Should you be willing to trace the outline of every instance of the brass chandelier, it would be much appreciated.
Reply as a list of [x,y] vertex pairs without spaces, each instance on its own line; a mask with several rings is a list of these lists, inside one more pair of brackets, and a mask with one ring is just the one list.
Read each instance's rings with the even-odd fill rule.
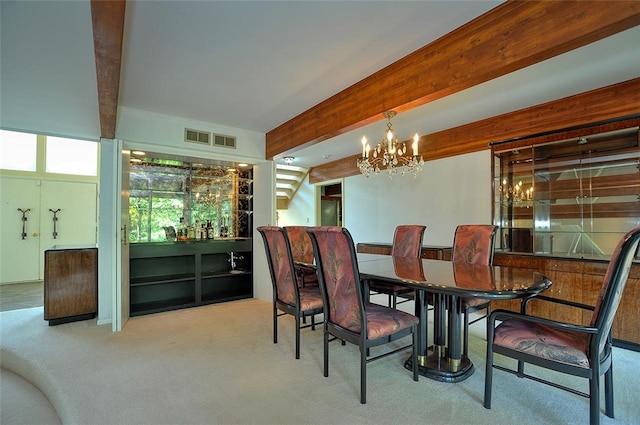
[[366,136],[362,138],[362,154],[361,158],[357,159],[357,165],[361,173],[368,178],[371,173],[379,174],[382,168],[386,168],[389,178],[399,173],[403,175],[408,172],[416,177],[418,172],[422,171],[424,161],[418,150],[419,137],[417,132],[414,137],[412,147],[412,155],[407,155],[406,143],[399,141],[392,128],[391,119],[396,116],[396,111],[389,111],[384,113],[384,117],[388,120],[385,136],[377,145],[373,150],[367,142]]

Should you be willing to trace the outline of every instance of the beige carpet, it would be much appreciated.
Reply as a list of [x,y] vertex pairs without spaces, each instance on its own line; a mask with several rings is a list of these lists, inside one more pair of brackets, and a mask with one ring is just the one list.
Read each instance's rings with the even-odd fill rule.
[[[487,411],[482,405],[484,382],[484,356],[483,323],[472,325],[470,354],[477,371],[467,380],[454,384],[440,383],[422,377],[416,383],[401,365],[407,354],[396,354],[368,365],[368,405],[359,404],[359,365],[357,347],[332,343],[330,354],[330,377],[322,377],[322,331],[302,330],[301,360],[295,360],[293,322],[290,317],[280,319],[278,345],[272,343],[271,304],[260,300],[240,301],[133,318],[121,333],[112,333],[109,326],[97,326],[93,320],[48,327],[41,307],[0,313],[0,365],[32,382],[48,398],[64,424],[445,424],[588,424],[588,401],[580,397],[495,370],[493,408]],[[637,372],[640,361],[640,353],[616,349],[614,355],[615,405],[617,418],[613,420],[601,414],[601,424],[640,424],[640,377]],[[557,379],[586,391],[586,380],[556,375]],[[3,402],[10,396],[5,391],[0,396]]]

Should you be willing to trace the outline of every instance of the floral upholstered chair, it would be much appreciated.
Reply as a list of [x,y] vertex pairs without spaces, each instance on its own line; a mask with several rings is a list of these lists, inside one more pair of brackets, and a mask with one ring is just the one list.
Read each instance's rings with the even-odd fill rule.
[[[495,368],[515,374],[519,377],[529,378],[586,397],[590,399],[590,425],[598,425],[600,420],[600,376],[604,374],[605,396],[605,414],[609,417],[614,417],[611,335],[612,324],[625,287],[633,260],[637,257],[640,240],[640,226],[627,233],[619,242],[612,255],[595,308],[544,296],[537,296],[532,299],[562,304],[593,311],[590,324],[586,326],[565,323],[526,314],[526,299],[523,306],[523,314],[496,309],[489,317],[488,322],[484,408],[491,409],[492,373]],[[524,373],[524,363],[528,363],[559,372],[589,379],[589,394]],[[493,364],[495,352],[518,360],[518,369],[514,370]]]
[[[391,255],[395,257],[420,258],[424,233],[427,226],[419,225],[400,225],[395,228]],[[392,285],[381,282],[369,281],[369,288],[373,293],[384,294],[388,294],[388,305],[394,308],[398,305],[397,297],[406,298],[404,302],[415,298],[415,293],[412,289],[397,285]]]
[[366,404],[366,363],[410,347],[407,346],[387,351],[376,356],[369,356],[370,348],[382,345],[410,335],[412,336],[412,352],[413,380],[418,382],[417,347],[417,332],[418,318],[411,314],[389,307],[365,302],[364,291],[360,279],[355,249],[350,233],[345,228],[330,226],[308,228],[313,243],[320,285],[324,303],[324,376],[328,377],[328,358],[330,337],[358,345],[360,354],[361,381],[360,402]]
[[[294,262],[299,262],[309,264],[314,264],[314,258],[313,247],[309,236],[306,231],[307,226],[285,226],[290,242]],[[303,287],[318,286],[318,280],[315,267],[306,267],[296,264],[296,272],[299,278],[299,284]]]
[[[495,238],[498,228],[496,225],[459,225],[456,229],[454,237],[452,255],[452,262],[460,264],[492,265],[493,259]],[[489,315],[491,309],[489,300],[478,298],[466,297],[462,299],[462,307],[464,315],[463,348],[463,356],[468,356],[469,325]],[[469,320],[469,313],[486,309],[486,314],[477,318],[471,322]]]
[[[322,296],[318,287],[299,288],[288,236],[286,230],[275,226],[262,226],[257,229],[263,237],[273,288],[273,331],[274,343],[277,343],[278,326],[277,318],[285,314],[293,315],[295,319],[295,353],[296,359],[300,359],[300,330],[309,327],[315,328],[315,315],[323,312]],[[299,319],[311,316],[311,324],[302,326]]]

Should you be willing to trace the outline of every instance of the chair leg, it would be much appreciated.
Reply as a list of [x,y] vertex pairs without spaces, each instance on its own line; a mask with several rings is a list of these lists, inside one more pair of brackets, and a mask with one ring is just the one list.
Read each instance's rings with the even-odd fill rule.
[[493,353],[492,349],[493,337],[493,329],[488,328],[487,337],[487,344],[486,363],[485,378],[484,405],[485,409],[490,409],[491,407],[492,388],[493,366]]
[[296,331],[295,334],[295,347],[296,359],[300,359],[300,315],[296,313],[295,322]]
[[366,365],[367,353],[370,349],[367,347],[362,347],[361,345],[360,349],[361,359],[360,357],[361,365],[361,404],[366,404]]
[[273,312],[273,341],[275,345],[277,342],[277,329],[278,331],[277,322],[277,317],[278,317],[277,313],[277,309],[275,305],[274,303]]
[[329,334],[325,324],[324,335],[324,377],[328,377],[329,375],[328,370],[329,356],[328,358],[329,344]]
[[414,382],[419,380],[418,371],[418,348],[419,344],[418,343],[419,337],[417,329],[417,325],[413,326],[412,339],[413,347],[412,354],[413,377]]
[[314,332],[315,330],[315,315],[311,315],[311,328]]
[[599,381],[599,376],[598,371],[594,369],[593,372],[594,376],[591,377],[589,381],[590,391],[589,395],[590,413],[590,425],[599,425],[600,413]]
[[613,364],[611,364],[609,369],[605,374],[605,381],[604,379],[605,387],[605,413],[609,418],[614,418],[614,405],[613,382]]

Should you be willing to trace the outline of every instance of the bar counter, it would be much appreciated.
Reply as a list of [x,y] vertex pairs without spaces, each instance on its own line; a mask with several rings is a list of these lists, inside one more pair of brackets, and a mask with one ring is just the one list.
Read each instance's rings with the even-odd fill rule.
[[253,297],[252,270],[252,238],[227,238],[223,239],[175,241],[130,244],[130,312],[131,316],[192,307],[214,303]]

